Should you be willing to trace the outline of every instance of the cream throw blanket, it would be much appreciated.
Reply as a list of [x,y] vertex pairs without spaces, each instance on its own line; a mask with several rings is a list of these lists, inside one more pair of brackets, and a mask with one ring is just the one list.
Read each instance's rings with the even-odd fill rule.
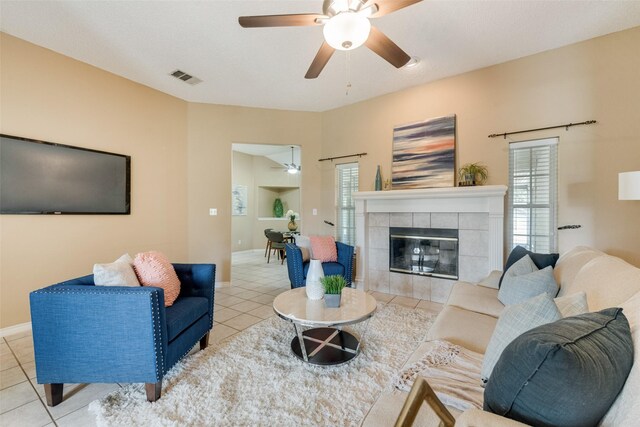
[[425,378],[443,404],[453,407],[462,411],[472,408],[482,409],[484,389],[481,385],[481,379],[482,355],[446,341],[434,340],[432,349],[419,360],[407,366],[395,380],[394,385],[398,390],[409,392],[417,376],[421,376]]

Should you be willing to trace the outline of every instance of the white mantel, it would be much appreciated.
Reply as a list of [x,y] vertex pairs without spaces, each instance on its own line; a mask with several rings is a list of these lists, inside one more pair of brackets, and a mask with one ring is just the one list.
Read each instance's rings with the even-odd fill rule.
[[508,187],[501,185],[489,185],[487,186],[461,187],[401,190],[357,192],[353,194],[356,210],[356,244],[359,254],[358,259],[357,274],[358,288],[362,285],[367,288],[368,255],[369,229],[369,213],[413,213],[425,213],[438,214],[451,213],[466,214],[475,213],[488,214],[488,245],[486,252],[489,270],[502,269],[503,265],[504,207],[504,197]]

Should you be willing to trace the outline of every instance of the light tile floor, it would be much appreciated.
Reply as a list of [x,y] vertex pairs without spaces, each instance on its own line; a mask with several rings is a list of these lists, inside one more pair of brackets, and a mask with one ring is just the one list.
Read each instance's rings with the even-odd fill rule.
[[[32,336],[29,332],[0,338],[0,427],[17,426],[23,427],[36,426],[79,426],[86,427],[95,425],[95,418],[87,409],[89,403],[110,393],[118,388],[121,384],[64,384],[64,402],[50,409],[45,403],[43,386],[36,383]],[[218,342],[274,315],[271,301],[280,293],[290,288],[286,266],[276,262],[267,263],[261,250],[233,253],[231,286],[217,288],[214,309],[214,327],[210,336],[210,342]],[[370,292],[381,303],[397,304],[411,308],[428,310],[436,315],[443,305],[427,301],[376,292]],[[199,346],[195,345],[191,353],[198,352]]]

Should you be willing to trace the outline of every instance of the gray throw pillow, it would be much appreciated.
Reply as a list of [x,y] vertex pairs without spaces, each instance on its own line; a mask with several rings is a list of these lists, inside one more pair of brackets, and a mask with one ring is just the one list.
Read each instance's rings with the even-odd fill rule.
[[562,318],[561,314],[553,300],[548,294],[543,293],[522,303],[508,306],[501,313],[491,338],[486,349],[482,365],[481,376],[483,383],[487,382],[495,365],[499,359],[504,349],[516,338],[522,334],[534,328],[547,323],[553,322]]
[[547,293],[551,298],[555,297],[558,291],[558,287],[553,274],[553,269],[550,265],[539,271],[528,255],[526,255],[511,266],[505,274],[503,281],[498,293],[498,298],[504,305],[517,304],[527,300],[542,293]]
[[559,254],[557,253],[546,254],[536,253],[530,251],[521,246],[516,246],[511,252],[508,257],[505,265],[504,272],[500,278],[498,287],[501,287],[504,276],[511,266],[520,259],[528,254],[538,269],[541,269],[550,266],[555,268],[555,264],[559,258]]
[[538,327],[523,334],[508,345],[495,367],[484,393],[484,410],[534,426],[596,426],[607,412],[624,386],[633,364],[634,347],[628,321],[620,308],[609,308],[598,312],[569,317]]
[[587,294],[583,291],[573,294],[555,298],[554,301],[556,305],[561,313],[563,318],[566,317],[577,316],[575,315],[583,314],[588,312],[588,304],[586,295]]

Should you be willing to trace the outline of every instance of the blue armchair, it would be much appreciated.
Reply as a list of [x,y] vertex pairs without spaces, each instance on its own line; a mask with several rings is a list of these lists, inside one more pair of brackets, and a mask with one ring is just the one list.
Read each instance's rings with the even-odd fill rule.
[[[354,247],[340,242],[336,242],[337,252],[337,262],[328,262],[322,263],[323,271],[325,275],[340,275],[344,276],[347,282],[347,286],[352,287],[353,259]],[[287,243],[285,247],[288,271],[290,281],[292,289],[295,288],[306,286],[306,278],[310,263],[308,261],[303,263],[302,253],[299,247],[292,243]]]
[[152,402],[160,398],[163,375],[199,341],[201,350],[206,347],[213,320],[215,264],[173,264],[181,284],[180,294],[172,306],[164,308],[164,289],[152,287],[94,286],[93,275],[81,277],[31,292],[30,299],[37,382],[44,385],[48,406],[55,406],[63,400],[63,383],[89,383],[142,382],[146,384],[147,399]]

